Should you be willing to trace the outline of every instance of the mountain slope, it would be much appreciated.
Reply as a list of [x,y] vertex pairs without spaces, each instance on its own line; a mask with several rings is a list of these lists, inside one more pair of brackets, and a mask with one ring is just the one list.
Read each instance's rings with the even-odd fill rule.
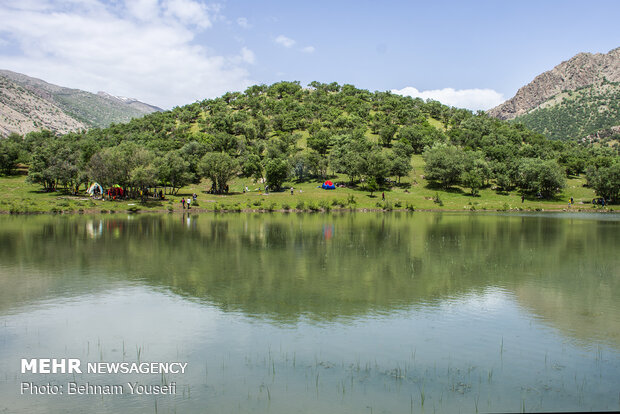
[[13,132],[21,135],[41,129],[47,129],[61,133],[80,130],[88,128],[86,124],[77,120],[64,112],[60,107],[5,77],[0,76],[0,136],[6,136]]
[[[43,128],[48,128],[61,133],[92,127],[106,127],[113,123],[122,123],[152,112],[161,111],[161,109],[141,102],[134,99],[115,97],[103,92],[95,94],[77,89],[66,88],[18,73],[4,70],[0,70],[0,99],[10,110],[3,111],[0,123],[1,134],[12,132],[24,133]],[[58,115],[58,119],[53,118]]]
[[516,117],[515,121],[523,123],[524,125],[553,139],[580,139],[590,135],[596,135],[620,125],[620,83],[603,82],[598,84],[588,86],[572,91],[562,92],[544,102],[536,108],[520,116]]
[[580,53],[569,60],[561,63],[551,70],[543,73],[535,78],[532,82],[520,89],[515,96],[502,104],[488,111],[489,115],[501,119],[512,119],[525,114],[540,106],[551,98],[565,91],[572,91],[592,85],[600,85],[607,82],[620,82],[620,47],[605,54]]

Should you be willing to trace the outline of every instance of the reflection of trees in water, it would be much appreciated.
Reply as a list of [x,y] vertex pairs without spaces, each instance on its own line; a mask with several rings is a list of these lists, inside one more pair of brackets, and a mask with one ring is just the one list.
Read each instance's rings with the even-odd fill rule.
[[[377,311],[388,311],[421,303],[428,303],[497,285],[516,291],[521,302],[541,313],[547,312],[524,286],[541,286],[558,297],[565,297],[566,314],[584,309],[591,314],[618,308],[609,301],[618,294],[617,222],[607,222],[530,217],[440,214],[393,215],[358,214],[341,215],[289,215],[273,214],[182,215],[115,217],[29,217],[18,220],[0,230],[0,259],[5,266],[19,267],[25,265],[56,277],[41,278],[41,289],[36,288],[36,279],[30,278],[30,289],[19,294],[35,298],[56,283],[59,293],[70,275],[79,274],[82,289],[104,289],[110,280],[133,280],[168,289],[185,297],[208,301],[226,309],[236,309],[252,315],[266,315],[277,320],[294,321],[302,315],[320,319],[328,319]],[[588,269],[600,268],[600,263],[610,263],[608,273],[593,278]],[[5,302],[10,302],[10,293],[22,288],[12,282],[5,291]],[[609,299],[596,297],[602,285],[610,294]]]

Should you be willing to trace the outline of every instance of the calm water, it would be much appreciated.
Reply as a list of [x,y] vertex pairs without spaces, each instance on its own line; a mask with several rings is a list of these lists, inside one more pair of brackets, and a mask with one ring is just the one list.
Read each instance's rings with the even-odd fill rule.
[[[0,413],[130,412],[229,413],[362,413],[620,410],[620,217],[611,215],[546,215],[390,214],[352,213],[304,215],[270,214],[0,217]],[[86,362],[188,362],[185,374],[21,374],[20,358],[78,358]],[[22,381],[38,384],[125,384],[123,395],[20,395]],[[176,395],[150,396],[128,394],[127,381],[148,384],[177,383]]]

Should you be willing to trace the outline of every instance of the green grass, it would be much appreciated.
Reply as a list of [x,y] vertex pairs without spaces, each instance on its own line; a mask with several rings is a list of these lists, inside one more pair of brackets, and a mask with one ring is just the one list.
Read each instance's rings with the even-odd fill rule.
[[[82,192],[78,197],[61,191],[44,193],[40,186],[27,183],[24,175],[0,177],[0,189],[2,196],[0,203],[0,212],[7,213],[69,213],[113,211],[122,212],[137,210],[141,212],[156,211],[166,212],[183,211],[180,202],[182,197],[190,197],[194,193],[198,194],[198,205],[192,208],[191,212],[208,211],[233,211],[248,210],[267,211],[293,209],[311,211],[350,210],[407,210],[497,211],[520,210],[531,211],[567,209],[568,199],[573,196],[575,203],[572,209],[595,210],[589,202],[596,196],[593,190],[584,186],[584,177],[570,178],[563,193],[555,200],[527,199],[522,204],[520,194],[515,191],[503,195],[490,188],[481,189],[478,197],[472,197],[467,189],[455,187],[447,191],[430,187],[424,178],[424,162],[421,156],[415,154],[412,159],[414,170],[409,177],[402,178],[400,186],[377,191],[371,196],[369,192],[353,188],[338,188],[334,190],[324,190],[319,187],[323,180],[300,183],[288,182],[284,184],[285,191],[266,193],[257,191],[259,187],[264,191],[264,184],[258,184],[249,179],[236,179],[230,183],[230,195],[212,195],[205,192],[211,185],[205,180],[200,184],[183,187],[176,196],[166,195],[167,200],[142,203],[138,200],[116,201],[93,200]],[[347,177],[343,175],[329,176],[333,182],[347,182]],[[250,193],[242,193],[246,185],[250,189]],[[290,193],[289,187],[294,186],[294,195]],[[385,191],[386,203],[381,199]],[[436,202],[438,196],[442,203]]]

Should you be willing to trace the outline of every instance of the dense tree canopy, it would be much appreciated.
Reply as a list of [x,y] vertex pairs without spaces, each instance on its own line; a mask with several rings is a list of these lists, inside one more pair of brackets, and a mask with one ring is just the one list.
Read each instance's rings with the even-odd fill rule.
[[617,199],[617,148],[585,146],[572,142],[553,141],[516,123],[497,120],[484,114],[445,106],[435,101],[424,101],[387,92],[371,92],[346,85],[313,82],[305,89],[297,82],[280,82],[272,85],[253,85],[244,92],[228,93],[218,98],[206,100],[109,127],[57,137],[47,131],[39,132],[0,141],[0,172],[10,174],[18,162],[29,164],[29,179],[50,190],[59,187],[73,188],[91,181],[137,190],[155,185],[168,187],[173,193],[188,183],[207,178],[215,191],[222,192],[232,178],[240,176],[259,181],[265,178],[273,190],[280,188],[286,180],[324,179],[332,172],[345,174],[352,185],[374,179],[379,188],[389,185],[387,178],[398,180],[411,174],[411,154],[424,154],[426,178],[444,188],[462,184],[475,195],[482,186],[492,185],[505,192],[515,187],[550,198],[562,188],[565,174],[577,174],[588,171],[589,181],[599,193]]

